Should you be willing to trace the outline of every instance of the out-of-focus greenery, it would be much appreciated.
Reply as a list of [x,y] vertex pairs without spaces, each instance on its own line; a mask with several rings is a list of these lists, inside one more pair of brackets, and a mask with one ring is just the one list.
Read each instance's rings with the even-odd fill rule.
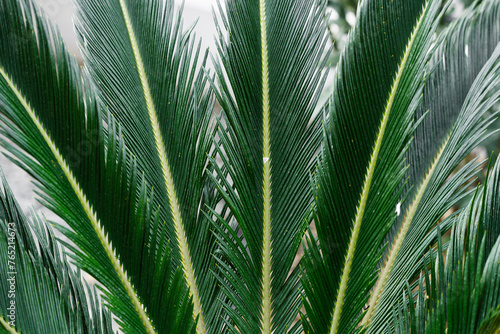
[[333,51],[329,63],[330,66],[335,66],[338,60],[346,38],[349,31],[354,22],[353,21],[349,22],[348,20],[355,19],[355,14],[359,0],[328,0],[328,6],[330,10],[330,17],[324,17],[329,20],[329,35],[333,45]]
[[[329,20],[329,35],[333,45],[333,51],[329,61],[329,66],[335,67],[337,63],[349,31],[355,22],[357,7],[360,1],[358,0],[328,0],[328,4],[330,16],[326,15],[325,18]],[[448,25],[452,21],[458,17],[462,11],[474,2],[474,0],[454,0],[440,24],[438,32]],[[443,6],[446,4],[447,0],[443,0]]]

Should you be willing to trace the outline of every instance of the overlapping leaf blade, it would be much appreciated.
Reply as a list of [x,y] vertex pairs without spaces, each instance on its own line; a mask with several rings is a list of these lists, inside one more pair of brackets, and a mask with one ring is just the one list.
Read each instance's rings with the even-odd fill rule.
[[477,2],[447,28],[439,37],[431,60],[426,69],[428,73],[423,94],[423,100],[417,111],[417,117],[421,116],[428,112],[430,113],[423,121],[421,126],[417,128],[409,157],[410,168],[409,170],[410,184],[414,184],[420,181],[424,176],[446,137],[449,133],[459,115],[460,110],[475,79],[493,52],[500,40],[499,6],[497,1],[491,1]]
[[135,161],[126,150],[119,128],[111,116],[102,113],[102,107],[86,75],[81,76],[76,60],[69,56],[57,31],[44,19],[40,18],[32,2],[27,0],[19,1],[10,0],[0,3],[1,28],[0,43],[0,100],[2,132],[13,144],[3,140],[3,145],[12,153],[16,162],[35,178],[45,204],[66,221],[70,229],[60,226],[60,230],[78,247],[67,245],[73,251],[72,256],[77,264],[92,275],[102,284],[106,300],[124,331],[135,333],[157,330],[186,333],[193,327],[192,306],[182,280],[182,272],[176,270],[170,258],[168,240],[162,230],[157,228],[159,223],[150,204],[151,195],[137,171]]
[[[500,40],[500,25],[497,20],[499,7],[494,1],[485,1],[480,6],[478,2],[470,8],[457,20],[441,33],[436,41],[432,57],[426,68],[426,81],[423,94],[423,99],[416,113],[417,118],[429,113],[424,118],[421,125],[416,130],[408,156],[409,165],[407,189],[412,188],[411,192],[415,193],[417,189],[416,185],[424,178],[447,136],[451,131],[459,115],[460,110],[473,82],[483,66],[489,58]],[[410,206],[411,201],[406,201],[402,207],[403,212]],[[397,223],[401,223],[402,217]]]
[[[449,331],[456,333],[478,333],[493,332],[499,329],[494,323],[495,312],[500,305],[499,279],[500,265],[498,261],[500,254],[500,236],[496,231],[491,232],[484,229],[491,217],[489,208],[499,206],[500,198],[496,189],[500,189],[500,159],[495,166],[490,173],[485,187],[480,187],[467,207],[456,218],[452,230],[450,243],[443,262],[443,249],[439,238],[437,250],[430,259],[431,269],[427,269],[428,261],[424,261],[425,266],[421,269],[424,274],[419,280],[419,292],[416,302],[412,298],[404,303],[405,307],[411,309],[407,314],[398,313],[399,321],[408,324],[406,328],[402,326],[395,326],[394,333],[407,333],[409,328],[414,333],[429,333]],[[486,245],[488,239],[496,240],[495,244],[487,250]]]
[[[431,73],[427,81],[430,88],[424,92],[423,108],[429,108],[428,121],[424,120],[422,127],[416,135],[416,144],[410,152],[410,161],[418,161],[409,174],[415,190],[408,204],[396,237],[390,246],[390,252],[370,301],[371,317],[376,320],[373,330],[385,325],[390,316],[385,310],[389,307],[396,304],[400,297],[395,291],[400,291],[405,278],[411,277],[415,274],[414,269],[420,259],[417,255],[426,250],[430,245],[420,242],[444,213],[461,198],[459,194],[464,192],[469,179],[477,168],[478,164],[467,164],[460,173],[448,179],[452,172],[471,150],[484,140],[495,134],[495,131],[486,131],[496,115],[490,110],[498,99],[499,39],[498,11],[499,3],[494,1],[486,1],[480,6],[467,13],[438,40],[443,42],[436,50],[428,68]],[[461,74],[461,65],[466,64],[471,68],[463,71],[463,80],[453,78]],[[475,45],[475,49],[467,48],[470,57],[465,54],[468,43]],[[477,36],[484,36],[479,43]]]
[[[319,69],[325,49],[324,1],[227,1],[218,21],[230,36],[220,30],[218,80],[213,83],[224,111],[214,146],[224,165],[218,166],[211,151],[211,96],[206,90],[207,77],[195,71],[199,50],[189,32],[183,32],[180,14],[175,14],[173,1],[79,0],[77,30],[94,83],[81,76],[74,60],[66,55],[57,32],[37,16],[29,0],[9,0],[0,4],[0,67],[0,113],[3,134],[15,144],[3,141],[15,161],[36,178],[46,204],[68,222],[71,228],[59,227],[78,247],[67,244],[76,263],[104,283],[104,298],[124,331],[182,333],[197,332],[299,333],[302,324],[293,322],[301,305],[301,272],[306,310],[302,320],[305,332],[357,332],[369,292],[375,280],[384,241],[394,222],[400,223],[382,274],[381,289],[374,292],[365,319],[369,331],[392,330],[387,321],[406,331],[408,298],[401,301],[401,289],[407,277],[416,278],[422,262],[421,254],[441,237],[433,225],[449,207],[468,194],[466,187],[481,163],[473,161],[449,178],[456,165],[474,146],[489,136],[484,131],[493,119],[488,112],[498,98],[500,57],[498,16],[500,6],[492,0],[484,0],[437,40],[432,58],[424,69],[439,7],[438,0],[399,2],[381,0],[361,2],[358,19],[336,73],[335,92],[325,110],[324,145],[313,182],[316,207],[313,216],[309,210],[312,200],[309,179],[321,137],[321,115],[312,117],[324,79]],[[475,269],[477,279],[484,254],[492,253],[478,287],[486,287],[485,296],[496,296],[496,287],[489,284],[498,277],[496,228],[500,207],[485,201],[478,234],[486,233]],[[319,237],[308,236],[304,270],[290,269],[305,229],[314,217]],[[499,309],[492,298],[472,327],[487,331],[497,325]],[[438,300],[428,330],[444,331],[447,312],[444,298]],[[484,196],[498,197],[498,186],[492,186]],[[216,186],[226,201],[222,210],[215,209],[220,197]],[[143,182],[143,178],[154,187],[155,198]],[[214,268],[222,290],[222,295],[211,272]],[[390,317],[393,304],[402,316]],[[100,98],[111,114],[102,113]],[[448,230],[453,218],[439,226]],[[416,126],[416,144],[409,145]],[[95,84],[99,87],[99,98],[94,96]],[[422,91],[424,73],[428,77]]]
[[138,160],[139,168],[144,171],[146,179],[153,185],[156,195],[155,203],[160,216],[159,228],[165,231],[172,245],[173,262],[184,271],[185,281],[194,299],[193,319],[199,316],[197,331],[202,334],[208,330],[219,331],[220,319],[219,308],[214,306],[216,302],[216,285],[210,270],[212,262],[210,257],[214,250],[215,242],[209,230],[209,221],[200,211],[206,204],[215,206],[217,199],[213,191],[207,184],[206,170],[208,157],[211,149],[210,122],[213,101],[206,91],[206,77],[194,70],[199,58],[200,45],[195,46],[195,38],[182,27],[181,13],[176,13],[173,0],[164,1],[150,0],[146,1],[108,0],[97,3],[93,1],[77,1],[77,28],[86,62],[96,83],[100,87],[102,100],[123,127],[127,145]]
[[29,220],[20,209],[1,171],[2,189],[0,193],[0,259],[1,278],[5,283],[0,286],[0,332],[8,332],[12,329],[20,333],[35,333],[43,329],[56,333],[113,333],[110,311],[104,309],[95,289],[90,288],[83,280],[82,276],[71,267],[65,255],[61,254],[63,249],[52,233],[46,221],[40,217],[34,216]]
[[350,34],[336,71],[333,96],[327,109],[330,118],[317,174],[314,180],[316,210],[315,223],[318,234],[318,244],[311,234],[308,240],[304,263],[304,279],[306,316],[303,320],[306,332],[323,333],[346,333],[354,331],[358,325],[367,296],[375,278],[375,270],[380,257],[379,250],[385,235],[396,219],[397,206],[402,190],[401,186],[405,171],[404,158],[413,130],[412,122],[421,92],[422,73],[433,33],[436,27],[439,4],[435,1],[413,1],[409,3],[386,1],[361,2],[358,12],[356,25]]
[[219,218],[225,226],[216,232],[222,250],[216,258],[221,270],[220,280],[224,293],[229,300],[225,308],[229,317],[227,331],[248,333],[295,332],[299,330],[298,325],[291,327],[300,307],[298,270],[289,273],[305,227],[304,223],[312,198],[309,186],[309,174],[319,145],[321,116],[312,117],[324,79],[317,66],[323,61],[326,41],[323,13],[326,5],[323,1],[254,1],[227,1],[220,8],[218,52],[219,60],[215,64],[218,80],[217,95],[225,115],[219,124],[220,147],[216,147],[231,181],[223,177],[223,170],[213,163],[222,180],[218,184],[235,220]]

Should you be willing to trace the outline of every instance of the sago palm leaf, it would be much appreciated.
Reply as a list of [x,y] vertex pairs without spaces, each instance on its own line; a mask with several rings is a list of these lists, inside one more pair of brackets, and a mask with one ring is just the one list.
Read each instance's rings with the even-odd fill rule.
[[1,171],[2,189],[0,195],[0,268],[4,284],[0,284],[0,333],[37,333],[41,330],[53,333],[113,333],[110,311],[104,309],[96,291],[83,282],[80,273],[71,268],[66,256],[62,254],[62,248],[45,220],[37,216],[28,219],[21,211]]
[[[419,280],[418,293],[412,293],[409,284],[405,293],[412,297],[417,294],[416,306],[412,298],[404,298],[403,308],[396,313],[394,333],[464,333],[495,333],[499,329],[500,311],[500,235],[493,225],[498,225],[498,220],[492,223],[497,218],[500,211],[500,159],[498,159],[484,187],[479,189],[467,207],[456,217],[444,262],[443,258],[443,247],[439,235],[437,252],[429,252],[429,260],[424,261],[423,274]],[[496,240],[488,248],[488,240]],[[430,268],[426,267],[430,261]]]
[[119,0],[92,1],[86,0],[77,2],[77,28],[86,63],[100,91],[103,101],[122,126],[127,145],[137,158],[139,167],[154,189],[156,196],[155,204],[160,216],[160,229],[164,230],[172,245],[173,262],[181,268],[194,303],[193,319],[198,317],[197,332],[220,331],[220,307],[215,306],[217,294],[216,285],[210,270],[213,262],[210,257],[214,251],[215,241],[209,230],[210,222],[199,210],[207,205],[214,206],[217,200],[207,185],[206,169],[211,147],[210,122],[213,99],[205,92],[206,80],[201,71],[197,76],[193,68],[199,57],[200,45],[195,46],[195,40],[188,31],[183,31],[181,13],[175,13],[173,0],[163,1],[153,0],[141,1]]
[[433,72],[427,77],[422,109],[430,111],[420,128],[415,135],[415,145],[410,152],[410,161],[415,162],[409,175],[415,189],[404,211],[400,226],[394,239],[389,247],[390,251],[384,264],[378,281],[370,299],[368,315],[364,317],[367,323],[376,320],[374,330],[387,322],[390,316],[386,309],[397,302],[403,279],[413,276],[415,266],[419,259],[417,254],[421,254],[429,245],[421,242],[435,223],[458,200],[456,190],[468,180],[463,177],[473,171],[473,165],[469,165],[462,171],[447,181],[450,175],[462,159],[479,143],[495,133],[485,131],[496,115],[487,112],[494,105],[500,94],[498,73],[500,64],[500,36],[499,3],[495,1],[486,1],[466,14],[439,40],[439,45],[428,68],[428,72]]
[[380,248],[385,235],[397,217],[397,204],[402,192],[401,184],[405,173],[404,157],[410,141],[414,127],[412,123],[421,92],[423,71],[432,36],[438,21],[439,1],[412,1],[408,3],[399,1],[365,1],[360,4],[356,25],[351,32],[335,73],[334,92],[327,110],[330,118],[330,127],[325,135],[325,140],[315,181],[316,225],[318,236],[318,244],[311,234],[308,239],[305,254],[303,283],[305,291],[306,316],[303,321],[306,332],[317,333],[352,333],[357,326],[370,289],[374,283],[376,266],[380,258]]
[[[465,98],[475,78],[493,52],[500,39],[500,24],[497,19],[500,6],[494,1],[486,1],[478,6],[473,6],[463,14],[461,18],[455,21],[441,34],[436,42],[436,48],[426,70],[428,72],[424,88],[423,100],[416,113],[419,117],[429,112],[424,119],[422,125],[417,128],[408,157],[410,167],[408,174],[409,180],[407,186],[414,193],[417,189],[411,185],[419,182],[424,177],[440,148],[445,138],[450,132],[456,121]],[[408,208],[411,203],[408,201],[402,204],[403,210]],[[399,218],[397,226],[401,225],[402,217]]]
[[415,133],[415,137],[409,155],[409,184],[415,184],[423,178],[444,140],[448,135],[458,116],[462,105],[470,88],[476,77],[493,52],[500,40],[500,21],[498,21],[500,6],[497,1],[488,0],[481,3],[477,2],[447,28],[436,40],[436,49],[433,53],[432,58],[426,69],[427,75],[423,95],[423,100],[417,111],[417,117],[429,112]]
[[[216,258],[220,268],[220,284],[228,300],[224,308],[229,316],[227,331],[246,333],[297,332],[299,328],[292,324],[300,307],[300,292],[298,270],[290,271],[305,228],[305,221],[312,199],[309,183],[309,173],[313,167],[314,159],[321,137],[320,127],[321,115],[312,118],[325,77],[318,68],[324,58],[326,39],[323,15],[325,5],[324,1],[253,0],[249,1],[226,1],[224,9],[220,6],[218,54],[220,58],[215,65],[218,78],[217,96],[224,111],[218,133],[221,144],[217,148],[230,180],[223,177],[223,170],[213,163],[222,181],[217,183],[235,220],[217,216],[223,225],[216,233],[221,249]],[[225,29],[229,36],[223,35]]]
[[81,76],[75,59],[69,56],[57,31],[46,20],[39,17],[31,0],[10,0],[0,2],[0,103],[2,132],[14,145],[4,141],[3,145],[16,157],[15,161],[34,177],[46,205],[65,220],[71,229],[60,226],[60,230],[78,247],[69,246],[76,264],[91,274],[102,284],[107,304],[117,317],[118,323],[124,331],[132,333],[152,332],[156,330],[186,333],[193,327],[192,306],[182,279],[182,272],[177,270],[171,260],[167,237],[158,227],[160,223],[147,188],[137,171],[135,161],[125,149],[121,133],[112,118],[106,116],[92,86],[85,75]]

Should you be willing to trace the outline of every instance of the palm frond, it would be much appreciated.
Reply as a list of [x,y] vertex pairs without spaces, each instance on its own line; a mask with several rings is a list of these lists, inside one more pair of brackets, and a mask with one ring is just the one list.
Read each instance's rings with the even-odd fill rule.
[[223,225],[216,233],[221,249],[216,258],[221,272],[219,278],[224,294],[229,300],[224,307],[229,317],[227,331],[249,333],[296,332],[300,329],[298,325],[291,326],[300,306],[299,270],[290,271],[305,228],[305,221],[312,199],[309,183],[309,175],[321,137],[320,127],[321,115],[312,117],[324,80],[324,75],[317,67],[323,60],[327,38],[323,18],[325,7],[324,1],[253,0],[249,1],[225,1],[224,8],[219,4],[219,38],[218,45],[219,61],[214,61],[218,78],[216,94],[225,114],[219,124],[220,145],[216,148],[228,173],[229,179],[223,177],[223,169],[212,162],[222,181],[216,181],[235,220],[217,216]]
[[[500,23],[498,19],[500,7],[496,1],[487,0],[481,3],[477,2],[471,7],[457,20],[452,22],[450,26],[439,36],[435,43],[437,49],[433,51],[432,58],[426,68],[427,76],[423,93],[423,99],[415,116],[420,117],[429,112],[415,132],[414,139],[408,157],[410,166],[408,175],[410,184],[415,184],[422,180],[457,119],[466,97],[475,79],[493,52],[500,40]],[[409,202],[404,205],[409,206]],[[417,191],[414,187],[413,192]]]
[[105,114],[86,73],[81,74],[75,59],[69,57],[57,30],[38,14],[31,0],[11,0],[0,3],[0,87],[1,131],[13,144],[3,140],[3,145],[11,152],[13,160],[34,177],[45,204],[66,221],[70,228],[58,227],[75,245],[67,245],[72,251],[72,257],[78,266],[92,275],[101,283],[106,303],[117,317],[117,321],[124,331],[134,333],[151,332],[155,330],[187,333],[194,325],[191,302],[182,280],[182,274],[171,260],[168,239],[158,226],[159,222],[150,192],[138,173],[135,161],[125,148],[120,129],[112,118]]
[[0,193],[0,235],[0,268],[4,282],[0,287],[0,331],[10,333],[36,333],[42,330],[54,333],[113,333],[112,327],[111,314],[102,304],[96,290],[90,287],[84,282],[80,272],[72,268],[66,256],[62,254],[63,248],[55,238],[47,222],[42,218],[34,215],[30,220],[24,215],[13,195],[2,172],[0,171],[2,186]]
[[181,13],[175,13],[174,0],[162,1],[151,0],[145,1],[115,0],[96,1],[85,0],[77,2],[77,28],[86,63],[95,82],[99,86],[102,99],[113,115],[121,123],[126,143],[138,161],[138,165],[157,194],[155,204],[160,216],[159,228],[164,230],[172,245],[173,262],[183,270],[186,284],[194,301],[193,319],[198,317],[197,332],[204,333],[208,330],[219,331],[220,317],[216,305],[216,285],[210,270],[212,262],[210,258],[216,244],[209,230],[210,222],[200,211],[206,204],[215,205],[216,197],[207,185],[206,167],[211,148],[210,123],[213,100],[206,90],[206,79],[201,71],[197,76],[194,68],[198,61],[200,49],[190,31],[183,31]]
[[[424,120],[420,134],[416,134],[417,141],[409,156],[411,161],[424,161],[421,166],[420,162],[409,174],[416,190],[411,195],[412,199],[407,206],[396,236],[389,247],[390,251],[370,300],[370,310],[364,320],[376,319],[375,329],[387,322],[390,316],[385,310],[396,303],[400,297],[395,291],[400,291],[404,277],[412,277],[416,263],[420,260],[416,254],[421,254],[429,245],[420,242],[442,215],[460,199],[468,180],[478,166],[474,164],[468,164],[463,171],[447,180],[453,171],[469,152],[481,142],[493,135],[497,131],[486,131],[496,115],[490,112],[500,95],[498,74],[500,49],[499,45],[498,2],[488,1],[477,8],[475,13],[467,13],[456,23],[458,28],[448,31],[442,40],[447,42],[435,55],[429,66],[434,70],[428,79],[431,89],[424,92],[424,103],[429,109],[429,123]],[[489,31],[491,28],[493,39],[484,38],[484,47],[476,46],[474,57],[467,57],[464,50],[470,38],[479,31]],[[459,73],[460,64],[475,60],[480,64],[470,65],[471,69],[482,67],[478,73],[464,74],[463,86],[455,87],[462,79],[449,79]],[[427,151],[434,152],[434,157],[430,158]],[[454,101],[463,101],[457,107]],[[489,58],[487,62],[480,65],[485,58]],[[422,168],[429,169],[422,175]],[[427,133],[432,142],[427,142]],[[485,56],[478,56],[485,51]],[[488,55],[493,46],[494,51]]]
[[[418,293],[412,293],[408,284],[406,292],[411,298],[406,299],[402,307],[410,312],[399,312],[395,322],[394,333],[442,333],[447,331],[454,333],[493,333],[500,328],[495,322],[498,317],[497,311],[500,306],[500,264],[498,260],[500,256],[500,234],[485,229],[491,216],[488,208],[494,207],[498,209],[500,202],[500,196],[496,190],[500,188],[500,159],[490,173],[490,177],[486,182],[485,186],[478,190],[468,206],[456,217],[444,262],[440,232],[438,236],[437,252],[431,252],[430,263],[430,270],[427,266],[428,262],[424,260],[423,274],[419,279]],[[487,239],[496,240],[490,249],[486,249]],[[417,295],[416,301],[412,298]]]
[[361,2],[358,11],[356,25],[350,33],[335,74],[334,92],[327,110],[330,120],[330,128],[325,131],[325,141],[314,182],[316,210],[315,223],[318,235],[318,242],[311,233],[308,238],[304,259],[304,274],[302,282],[304,286],[306,314],[303,321],[307,333],[349,333],[354,331],[358,324],[371,287],[375,278],[375,270],[381,254],[377,251],[382,245],[383,238],[397,217],[396,209],[402,190],[401,184],[406,170],[404,159],[414,128],[412,122],[421,92],[422,74],[432,36],[438,21],[439,1],[413,1],[409,3],[386,1]]

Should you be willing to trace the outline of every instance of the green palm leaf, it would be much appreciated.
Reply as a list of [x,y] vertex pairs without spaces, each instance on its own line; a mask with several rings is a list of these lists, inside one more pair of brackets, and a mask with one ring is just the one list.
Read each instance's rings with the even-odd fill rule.
[[14,145],[4,141],[3,145],[15,156],[14,160],[34,177],[46,205],[65,220],[71,229],[60,226],[60,230],[78,247],[67,245],[72,251],[72,256],[78,266],[93,275],[102,285],[106,303],[117,317],[117,321],[124,331],[134,333],[164,331],[187,333],[193,327],[192,306],[182,280],[182,274],[171,261],[168,240],[164,232],[158,228],[159,220],[155,213],[150,192],[137,172],[135,161],[124,147],[121,131],[112,118],[102,113],[102,107],[86,75],[80,75],[76,61],[68,55],[58,33],[46,20],[39,17],[32,2],[28,0],[10,0],[0,3],[0,100],[2,132]]
[[306,317],[303,321],[306,332],[323,333],[352,333],[359,323],[362,310],[374,281],[375,268],[380,258],[380,248],[385,235],[397,217],[396,210],[402,191],[401,186],[405,171],[404,158],[413,130],[412,120],[420,97],[422,74],[432,35],[437,25],[439,5],[437,1],[413,1],[405,5],[388,1],[361,2],[358,12],[357,24],[351,32],[336,71],[333,96],[327,109],[330,119],[330,127],[325,135],[325,142],[315,180],[316,225],[319,244],[311,234],[308,239],[304,260],[304,279]]
[[[396,291],[400,291],[404,277],[411,277],[416,264],[419,260],[418,255],[430,245],[420,242],[436,222],[459,198],[455,189],[460,189],[467,181],[467,170],[473,172],[473,164],[466,166],[464,172],[446,181],[461,160],[479,143],[495,133],[485,131],[496,115],[487,113],[497,100],[499,95],[498,76],[500,29],[498,22],[499,4],[494,1],[488,1],[468,12],[438,41],[443,41],[435,52],[428,68],[432,73],[427,80],[422,109],[429,110],[429,115],[415,135],[415,145],[410,152],[410,161],[416,162],[409,174],[410,180],[418,190],[411,195],[413,199],[408,203],[396,237],[389,248],[391,250],[370,300],[370,310],[364,320],[376,319],[375,329],[387,322],[390,315],[385,311],[389,305],[394,305],[399,298]],[[467,64],[467,70],[461,71],[463,64]],[[461,78],[454,79],[459,73]]]
[[[495,0],[479,1],[438,37],[433,35],[444,12],[440,0],[376,0],[359,2],[357,23],[349,35],[334,77],[334,93],[319,115],[314,113],[326,78],[326,0],[226,0],[215,15],[218,25],[216,76],[195,69],[206,62],[190,29],[184,30],[180,11],[175,11],[174,0],[78,0],[76,27],[86,64],[82,70],[66,52],[58,32],[41,16],[31,0],[7,0],[0,2],[0,139],[8,157],[34,177],[42,203],[65,220],[67,225],[54,225],[71,241],[55,240],[49,227],[38,217],[30,223],[20,212],[8,188],[0,194],[0,256],[8,256],[8,223],[14,220],[20,227],[17,241],[20,283],[19,323],[12,327],[5,318],[8,302],[6,286],[0,288],[0,330],[11,332],[112,332],[110,315],[124,333],[244,333],[469,332],[494,333],[500,324],[499,275],[500,161],[467,207],[435,226],[449,208],[475,191],[470,190],[482,162],[475,159],[456,171],[458,164],[478,144],[496,133],[487,131],[496,116],[500,94],[500,3]],[[80,269],[97,278],[99,294],[81,281]],[[224,111],[212,124],[213,90]],[[304,258],[297,268],[293,264],[307,228]],[[443,243],[440,235],[452,229],[452,241]],[[78,271],[69,267],[68,260],[77,265]]]
[[206,167],[211,148],[210,122],[213,99],[205,91],[206,79],[200,72],[197,76],[193,68],[198,61],[200,48],[188,31],[183,31],[181,16],[175,13],[173,0],[165,1],[150,0],[146,1],[110,0],[98,2],[86,0],[77,3],[77,28],[85,59],[95,82],[99,86],[102,99],[113,115],[123,127],[125,140],[132,153],[137,157],[139,168],[145,172],[145,176],[157,195],[155,203],[161,219],[159,228],[164,230],[172,245],[173,262],[183,270],[186,284],[194,301],[193,319],[198,317],[197,332],[204,333],[208,330],[219,331],[220,319],[219,308],[215,307],[217,293],[215,282],[210,272],[211,264],[210,256],[214,252],[215,242],[209,230],[210,222],[199,210],[206,205],[215,205],[217,198],[207,185]]
[[[225,309],[229,317],[227,331],[248,333],[295,332],[300,329],[292,324],[300,306],[299,270],[290,271],[306,225],[304,220],[310,207],[312,197],[309,187],[309,175],[320,140],[320,116],[312,117],[325,77],[317,68],[323,60],[326,41],[323,13],[326,4],[321,1],[226,1],[224,10],[220,5],[220,23],[218,50],[220,60],[215,65],[218,78],[217,96],[224,111],[223,119],[219,124],[220,145],[217,149],[231,181],[223,177],[223,170],[212,161],[222,181],[217,183],[235,220],[218,216],[224,227],[218,227],[217,236],[221,249],[216,258],[221,272],[219,279],[224,293],[228,300]],[[223,29],[230,35],[223,36]]]
[[[433,160],[457,119],[463,103],[476,77],[493,52],[500,40],[500,22],[498,22],[499,8],[498,2],[489,0],[481,3],[477,2],[471,7],[457,20],[453,22],[436,40],[436,49],[433,53],[432,58],[426,69],[427,75],[423,95],[423,100],[417,111],[417,118],[429,112],[423,121],[421,126],[417,128],[409,157],[410,168],[408,175],[410,179],[408,183],[413,184],[418,183],[424,176]],[[414,187],[413,192],[417,191]]]
[[53,333],[113,333],[110,311],[104,309],[96,292],[83,282],[79,271],[75,272],[70,266],[66,256],[61,254],[63,249],[55,238],[46,221],[35,215],[29,221],[20,209],[1,171],[2,187],[0,194],[0,260],[0,268],[4,284],[0,284],[0,333],[38,333],[42,328]]
[[[490,173],[490,177],[486,182],[485,187],[480,188],[467,207],[456,217],[447,249],[446,260],[442,261],[443,248],[439,234],[437,252],[429,253],[430,269],[425,266],[421,269],[424,273],[419,280],[419,289],[415,307],[413,297],[409,301],[405,299],[404,308],[411,311],[397,313],[399,317],[395,322],[395,333],[430,333],[442,333],[447,331],[454,333],[493,333],[500,328],[494,321],[498,321],[498,310],[500,306],[500,264],[498,260],[500,256],[500,234],[496,231],[486,230],[491,220],[498,212],[500,181],[500,159]],[[486,250],[487,240],[496,240],[492,247]],[[407,294],[412,289],[408,286]],[[495,208],[495,213],[489,209]]]

